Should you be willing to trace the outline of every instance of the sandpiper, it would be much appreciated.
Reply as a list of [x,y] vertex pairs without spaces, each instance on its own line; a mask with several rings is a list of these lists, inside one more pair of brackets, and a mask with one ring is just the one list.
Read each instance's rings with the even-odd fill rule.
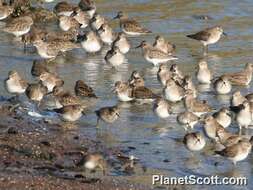
[[124,63],[125,59],[124,53],[123,55],[117,47],[112,47],[112,49],[107,52],[105,58],[106,62],[113,66],[114,67],[118,66]]
[[95,13],[95,14],[91,20],[90,21],[90,27],[95,31],[97,31],[102,25],[106,23],[106,21],[104,17],[103,17],[99,14]]
[[[78,33],[78,29],[76,28],[72,28],[67,31],[51,31],[46,34],[45,38],[47,42],[54,41],[68,41],[75,42],[77,39]],[[42,39],[41,37],[40,39]]]
[[220,77],[215,81],[213,85],[216,92],[218,94],[222,95],[227,94],[232,90],[232,86],[230,82],[226,76],[222,76]]
[[80,105],[82,104],[80,99],[79,98],[79,97],[73,95],[69,92],[64,90],[63,87],[59,86],[56,86],[54,87],[52,92],[54,96],[59,103],[62,107],[70,105]]
[[249,128],[247,127],[251,124],[252,120],[252,116],[250,103],[248,101],[244,101],[243,103],[238,106],[230,106],[230,109],[236,113],[236,118],[235,118],[237,123],[238,123],[240,131],[242,127]]
[[45,61],[38,60],[34,60],[33,63],[31,70],[31,74],[36,77],[39,77],[42,73],[47,72],[49,72],[49,69],[47,68],[45,64],[46,64]]
[[184,77],[183,81],[182,86],[185,90],[185,91],[187,90],[191,90],[193,94],[193,97],[196,98],[197,96],[197,90],[190,76],[188,76],[188,75]]
[[236,144],[232,145],[220,151],[216,151],[216,153],[222,156],[227,158],[232,161],[235,166],[237,162],[246,159],[251,151],[252,146],[250,142],[247,140],[241,140]]
[[72,11],[77,7],[73,5],[68,3],[69,2],[63,1],[58,3],[57,3],[54,8],[54,12],[58,15],[56,16],[72,16],[70,15],[74,12]]
[[213,116],[219,124],[223,126],[225,128],[226,128],[230,125],[232,120],[230,111],[226,108],[224,108],[226,107],[222,108],[217,112],[213,114]]
[[93,32],[91,31],[86,34],[78,37],[78,38],[81,42],[81,46],[87,51],[85,52],[91,53],[95,53],[101,50],[102,46],[102,44],[100,40],[96,34]]
[[54,111],[60,114],[62,119],[63,120],[69,122],[74,122],[81,118],[81,117],[84,113],[84,106],[82,105],[69,105],[58,109],[54,109]]
[[135,98],[132,97],[132,88],[130,88],[128,83],[120,81],[117,81],[115,84],[115,86],[113,92],[115,92],[116,93],[119,100],[125,102],[131,101]]
[[74,17],[70,16],[60,16],[59,19],[59,27],[62,29],[60,30],[67,31],[73,28],[77,29],[80,28],[80,24]]
[[166,85],[167,80],[171,79],[171,73],[168,68],[166,64],[161,64],[159,67],[159,69],[157,73],[157,78],[160,83],[164,86]]
[[188,128],[189,128],[193,129],[196,124],[197,124],[200,119],[200,118],[191,112],[189,111],[184,111],[186,112],[179,113],[177,116],[177,120],[180,125],[183,125],[187,127]]
[[72,17],[81,25],[80,28],[84,28],[83,29],[87,27],[88,26],[90,21],[90,17],[88,13],[84,12],[79,8],[75,8],[72,14],[71,13],[71,17]]
[[125,54],[129,51],[131,46],[124,33],[120,32],[117,37],[114,41],[112,45],[114,48],[114,46],[118,47],[121,52],[121,53]]
[[196,75],[197,79],[200,84],[210,84],[212,79],[212,72],[209,70],[208,65],[206,61],[201,60],[198,64],[198,69],[196,73]]
[[185,77],[183,73],[179,68],[177,64],[172,64],[170,68],[170,70],[172,74],[173,76],[174,74],[174,78],[176,75],[176,78],[180,78],[178,79],[183,80],[184,78]]
[[158,49],[155,48],[145,41],[142,41],[140,45],[135,48],[140,48],[141,46],[143,53],[143,55],[146,60],[151,63],[155,66],[159,65],[161,63],[165,63],[171,60],[175,60],[178,58],[176,57],[163,52]]
[[201,115],[212,111],[212,108],[208,105],[206,101],[202,101],[198,100],[195,98],[194,97],[192,91],[188,91],[190,90],[186,91],[186,94],[184,100],[184,104],[187,110],[192,112],[198,116],[202,116]]
[[75,88],[74,88],[76,96],[83,97],[88,97],[97,98],[97,97],[94,92],[92,88],[85,83],[85,82],[81,80],[77,80],[79,81],[76,81]]
[[127,15],[121,11],[119,11],[114,19],[119,19],[120,21],[120,26],[122,31],[127,34],[130,35],[134,36],[139,35],[150,33],[151,33],[151,31],[147,29],[142,27],[137,21],[133,19],[129,19]]
[[48,91],[48,92],[52,92],[55,86],[63,86],[64,82],[60,77],[55,74],[47,72],[42,73],[39,77],[39,78],[43,85],[47,87]]
[[191,151],[198,151],[202,150],[205,146],[206,142],[204,136],[199,132],[193,132],[191,133],[187,133],[184,137],[183,142],[187,148],[188,149]]
[[47,87],[46,87],[41,83],[43,82],[38,82],[40,83],[35,83],[29,84],[25,92],[27,97],[32,101],[38,103],[38,106],[43,98],[47,93],[48,92]]
[[110,107],[106,107],[100,108],[100,109],[95,111],[95,112],[97,116],[97,122],[96,126],[98,127],[100,119],[107,123],[112,123],[117,120],[120,116],[119,111],[119,107],[117,106],[112,106]]
[[226,76],[233,86],[234,85],[240,85],[245,86],[249,85],[252,79],[253,65],[253,64],[249,63],[248,62],[245,66],[244,70],[239,72],[233,73],[227,73],[222,76]]
[[93,17],[96,11],[96,6],[94,1],[92,0],[80,0],[79,4],[78,5],[82,11],[87,12],[91,19]]
[[128,81],[129,85],[132,87],[136,87],[145,86],[145,82],[143,78],[138,71],[133,71]]
[[225,32],[224,34],[222,27],[218,26],[214,26],[214,27],[207,28],[202,31],[198,32],[194,34],[188,35],[186,36],[192,39],[200,41],[203,45],[204,47],[204,51],[207,51],[208,49],[208,45],[213,44],[214,44],[220,40],[222,34],[225,35],[227,34]]
[[24,93],[27,87],[27,83],[24,79],[23,80],[20,76],[17,71],[13,70],[9,72],[8,77],[5,81],[5,87],[8,92],[8,93],[15,94],[17,96]]
[[155,112],[158,117],[163,118],[168,118],[171,114],[172,113],[171,106],[167,100],[160,98],[158,98],[155,102],[153,107],[153,111]]
[[165,97],[168,101],[175,102],[177,102],[183,99],[184,95],[185,95],[184,90],[183,88],[176,84],[174,80],[170,79],[168,79],[166,83],[166,85],[163,90],[163,93]]
[[171,54],[175,51],[176,46],[173,44],[169,42],[164,38],[161,36],[156,36],[155,41],[153,45],[153,47],[154,47],[164,52],[164,53]]
[[5,28],[2,30],[8,33],[10,33],[16,36],[17,37],[21,36],[29,32],[32,25],[33,25],[33,21],[31,17],[27,16],[24,16],[16,18],[13,19],[9,22],[7,22]]
[[237,90],[237,91],[234,92],[231,98],[231,106],[238,106],[243,103],[243,102],[247,100],[244,96],[242,96],[241,92]]
[[26,49],[27,45],[30,45],[39,40],[46,38],[46,37],[48,33],[44,28],[38,27],[34,25],[33,24],[29,32],[23,35],[22,36],[22,41],[24,44],[24,49]]
[[105,175],[106,166],[106,162],[104,158],[101,154],[97,153],[92,153],[94,154],[89,154],[85,156],[84,161],[84,167],[89,170],[95,170],[97,168],[101,169]]
[[111,45],[115,39],[115,35],[112,28],[107,24],[102,24],[100,28],[97,31],[99,36],[103,43],[108,44],[106,45]]
[[10,15],[11,15],[14,10],[12,6],[5,5],[1,5],[0,8],[0,20],[4,20],[6,18]]
[[152,101],[157,98],[159,97],[159,96],[152,92],[152,90],[144,86],[139,86],[137,87],[133,87],[132,90],[132,96],[135,100],[140,101]]
[[219,130],[223,128],[222,125],[221,125],[216,121],[217,120],[212,117],[214,116],[208,115],[204,118],[204,130],[207,137],[215,141],[219,140],[218,139],[217,134],[217,130]]

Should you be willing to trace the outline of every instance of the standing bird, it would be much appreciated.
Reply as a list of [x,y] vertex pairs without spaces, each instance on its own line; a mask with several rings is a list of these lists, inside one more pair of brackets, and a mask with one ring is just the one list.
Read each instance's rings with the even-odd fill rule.
[[76,7],[76,6],[73,5],[68,3],[69,2],[63,1],[58,3],[57,3],[54,8],[54,12],[55,12],[57,16],[71,16],[71,15]]
[[123,102],[128,102],[134,100],[134,97],[132,95],[132,89],[133,88],[129,87],[129,84],[125,82],[119,81],[118,80],[115,84],[113,92],[117,94],[118,99]]
[[87,12],[91,19],[93,17],[96,11],[96,6],[94,1],[92,0],[80,0],[79,4],[78,5],[82,11]]
[[34,59],[33,64],[31,70],[31,74],[36,77],[39,77],[42,73],[46,72],[50,72],[48,68],[47,68],[45,64],[46,64],[45,61],[35,60]]
[[231,106],[238,106],[243,103],[243,102],[247,100],[244,96],[243,97],[240,91],[235,91],[232,96],[231,99]]
[[204,131],[207,137],[215,141],[219,140],[218,139],[217,135],[217,131],[223,129],[223,127],[212,117],[214,116],[209,115],[204,118]]
[[97,31],[98,34],[103,43],[108,44],[106,45],[111,45],[113,42],[115,38],[115,35],[112,28],[107,24],[102,24],[100,28]]
[[4,82],[5,82],[5,87],[8,93],[13,94],[17,95],[16,96],[16,98],[21,94],[23,94],[26,90],[27,86],[27,82],[23,79],[20,76],[17,71],[14,70],[9,72],[8,77]]
[[222,76],[220,77],[215,81],[213,85],[216,92],[218,94],[222,95],[227,94],[232,90],[232,86],[230,82],[226,76]]
[[125,58],[124,54],[121,53],[119,49],[120,48],[115,47],[111,47],[113,48],[107,52],[105,57],[105,61],[114,67],[116,67],[124,63],[125,59]]
[[105,175],[106,165],[107,165],[105,160],[103,156],[101,154],[97,153],[92,153],[94,154],[89,154],[85,156],[84,161],[84,167],[87,169],[92,171],[96,169],[97,168],[101,169],[104,175]]
[[119,19],[120,21],[120,26],[123,32],[129,35],[135,36],[138,35],[146,34],[151,33],[151,31],[147,29],[142,27],[138,22],[133,19],[129,19],[127,15],[121,11],[119,11],[114,19]]
[[63,86],[64,82],[62,79],[55,74],[47,72],[42,73],[39,77],[39,78],[43,85],[47,87],[48,91],[48,92],[52,92],[55,86]]
[[8,33],[10,33],[16,36],[17,37],[19,37],[29,32],[33,23],[33,19],[31,17],[27,16],[24,16],[16,18],[13,19],[9,22],[7,22],[5,28],[2,30]]
[[99,38],[94,32],[91,31],[86,34],[81,36],[78,36],[78,40],[81,42],[81,46],[85,49],[86,52],[91,53],[95,53],[100,51],[102,47],[102,44]]
[[232,85],[238,85],[245,86],[249,85],[252,79],[253,65],[252,63],[247,63],[245,66],[244,70],[234,73],[227,73],[222,76],[224,76],[230,81]]
[[25,91],[26,95],[29,99],[30,100],[37,103],[38,108],[40,104],[40,103],[43,98],[48,92],[47,87],[43,85],[41,81],[39,83],[35,83],[29,84]]
[[214,113],[213,116],[219,124],[223,126],[225,128],[226,128],[231,124],[232,120],[230,111],[226,108],[221,108],[218,112]]
[[136,87],[145,86],[145,82],[143,78],[138,71],[133,71],[128,81],[129,85],[132,87]]
[[197,79],[200,84],[210,84],[212,79],[212,74],[208,67],[208,65],[206,61],[200,61],[198,64],[198,68],[196,74]]
[[93,89],[86,84],[85,83],[85,82],[81,80],[77,80],[79,81],[76,81],[75,88],[74,88],[76,96],[84,97],[88,97],[97,98],[97,97],[94,92]]
[[100,109],[95,111],[95,112],[97,116],[97,122],[96,127],[98,127],[100,119],[107,123],[112,123],[118,119],[120,117],[119,110],[118,106],[110,106],[112,107],[106,107],[100,108]]
[[121,53],[125,54],[129,51],[131,46],[130,45],[130,44],[125,35],[123,32],[120,32],[117,37],[114,41],[112,45],[112,47],[118,47],[121,52]]
[[224,149],[220,151],[216,151],[216,153],[232,161],[235,166],[237,162],[246,159],[251,151],[252,146],[251,143],[247,140],[240,140],[238,143],[227,147]]
[[190,76],[186,75],[183,80],[182,87],[183,87],[185,91],[190,90],[191,90],[195,99],[197,96],[197,90]]
[[92,17],[94,18],[91,18],[90,23],[90,27],[93,29],[91,30],[97,31],[102,25],[106,23],[106,21],[104,17],[103,18],[100,14],[94,13],[96,14]]
[[217,43],[220,39],[222,34],[224,35],[228,35],[223,31],[222,27],[218,26],[214,26],[214,27],[207,28],[202,31],[198,32],[194,34],[188,35],[186,36],[188,37],[195,40],[199,41],[203,44],[204,48],[204,52],[208,51],[208,45]]
[[184,95],[185,95],[184,90],[181,86],[177,85],[174,80],[170,79],[168,79],[166,83],[166,85],[163,90],[163,93],[166,99],[171,102],[177,102],[183,99]]
[[85,113],[83,112],[85,107],[82,105],[69,105],[58,109],[54,109],[55,112],[60,114],[61,115],[61,119],[64,121],[70,122],[74,122],[81,118],[81,116]]
[[173,44],[169,42],[161,36],[156,36],[155,41],[153,45],[153,47],[158,49],[164,52],[164,53],[171,54],[175,52],[176,46]]
[[70,16],[63,16],[65,15],[59,17],[59,26],[61,30],[65,31],[69,31],[69,30],[74,28],[75,29],[81,28],[80,27],[81,25],[80,24],[72,15]]
[[171,110],[171,106],[165,99],[159,98],[155,101],[153,108],[154,113],[155,112],[158,117],[163,118],[167,118],[171,115],[172,111]]
[[196,124],[197,124],[200,119],[200,118],[193,113],[189,111],[184,111],[186,112],[179,113],[177,116],[177,122],[181,125],[183,125],[187,127],[188,128],[193,129]]
[[183,142],[187,148],[188,149],[191,151],[198,151],[202,150],[205,146],[206,142],[204,136],[199,132],[193,132],[191,133],[187,133],[184,137]]
[[171,79],[171,75],[172,75],[168,68],[166,64],[161,64],[159,67],[159,69],[157,73],[157,78],[160,83],[164,86],[166,85],[167,80]]
[[163,52],[156,48],[155,48],[149,44],[145,41],[142,41],[140,45],[135,48],[142,48],[143,55],[146,60],[151,63],[155,66],[157,66],[161,63],[165,63],[171,60],[175,60],[178,58],[176,57]]

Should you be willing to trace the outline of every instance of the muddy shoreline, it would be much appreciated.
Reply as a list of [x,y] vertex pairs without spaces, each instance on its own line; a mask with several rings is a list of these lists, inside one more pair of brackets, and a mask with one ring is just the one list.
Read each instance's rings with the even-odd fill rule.
[[98,152],[104,155],[108,165],[108,170],[113,166],[123,172],[124,164],[119,162],[115,159],[119,153],[122,153],[119,148],[108,149],[100,142],[79,134],[76,131],[64,128],[61,124],[50,124],[43,120],[35,121],[32,118],[18,114],[14,111],[10,111],[11,104],[3,102],[0,106],[0,168],[0,189],[37,189],[67,189],[72,190],[76,189],[80,190],[97,189],[104,189],[108,190],[113,189],[123,190],[128,189],[149,189],[142,185],[138,185],[109,174],[110,171],[106,171],[107,175],[103,175],[103,172],[98,170],[94,171],[85,171],[83,164],[83,156],[90,153]]

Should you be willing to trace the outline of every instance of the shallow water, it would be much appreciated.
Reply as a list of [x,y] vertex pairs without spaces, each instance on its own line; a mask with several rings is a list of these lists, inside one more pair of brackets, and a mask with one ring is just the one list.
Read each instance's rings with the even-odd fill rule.
[[[143,59],[139,50],[132,49],[127,55],[127,62],[115,70],[104,64],[103,58],[107,48],[105,47],[101,54],[93,55],[86,55],[82,49],[68,52],[66,56],[57,58],[56,64],[50,64],[49,68],[56,71],[65,81],[65,88],[72,91],[76,80],[82,79],[94,89],[99,98],[96,103],[87,114],[78,123],[78,127],[72,130],[79,130],[81,134],[89,135],[105,143],[108,147],[115,146],[136,147],[128,153],[137,156],[143,165],[171,176],[195,175],[200,176],[218,175],[223,176],[245,176],[252,179],[252,166],[253,162],[252,153],[248,159],[240,163],[235,167],[228,161],[214,155],[206,148],[203,152],[192,155],[183,145],[180,140],[185,134],[184,129],[176,123],[176,114],[165,120],[159,119],[152,111],[152,105],[133,105],[126,103],[119,103],[116,97],[110,90],[117,80],[127,80],[133,70],[138,70],[145,77],[146,85],[159,94],[162,89],[156,78],[157,69]],[[163,0],[156,1],[142,0],[125,0],[109,1],[97,0],[98,12],[111,19],[118,10],[127,11],[131,17],[138,19],[143,25],[152,30],[153,34],[129,39],[133,47],[143,40],[153,42],[155,35],[160,34],[176,44],[177,49],[176,54],[179,58],[176,62],[185,73],[193,76],[196,65],[202,59],[206,59],[209,65],[217,76],[225,72],[237,71],[243,68],[246,63],[251,61],[253,57],[252,52],[253,30],[252,20],[253,12],[253,2],[249,0],[240,1],[230,0],[195,1],[189,0],[173,0],[169,1]],[[33,59],[38,58],[37,53],[24,53],[22,44],[14,40],[13,37],[2,32],[0,36],[0,80],[3,81],[6,77],[9,70],[15,69],[30,81],[34,80],[30,74]],[[212,25],[222,25],[228,36],[223,38],[219,43],[210,47],[208,55],[203,57],[201,44],[185,37],[188,34]],[[121,117],[112,125],[102,123],[99,131],[95,130],[96,117],[92,112],[101,107],[119,104],[121,108]],[[200,94],[199,99],[207,99],[212,106],[217,109],[224,105],[228,105],[229,97],[216,97],[210,89]],[[211,20],[198,20],[193,15],[210,15]],[[252,87],[239,89],[245,94],[252,91]],[[8,96],[2,84],[0,86],[1,95]],[[115,30],[119,30],[117,21],[110,22]],[[253,183],[251,179],[246,189],[252,189]],[[237,189],[240,187],[227,187],[221,188],[230,189]],[[111,175],[123,175],[112,171]],[[136,176],[143,175],[140,171]],[[202,130],[199,125],[196,130]],[[247,131],[250,135],[253,130]],[[217,161],[219,166],[214,166]]]

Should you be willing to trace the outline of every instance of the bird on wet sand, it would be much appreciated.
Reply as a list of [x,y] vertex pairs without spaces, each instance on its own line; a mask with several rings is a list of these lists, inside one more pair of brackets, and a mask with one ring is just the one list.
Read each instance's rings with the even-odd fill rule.
[[173,44],[167,41],[166,39],[161,36],[156,36],[155,41],[153,45],[153,47],[154,47],[164,52],[164,53],[171,54],[175,52],[176,46]]
[[121,52],[121,53],[125,54],[129,52],[130,48],[131,47],[129,42],[127,38],[126,39],[126,35],[122,32],[120,32],[113,42],[112,47],[118,47]]
[[203,149],[205,147],[206,143],[205,137],[199,132],[191,132],[193,133],[188,133],[184,136],[183,141],[184,145],[185,143],[186,148],[190,150],[191,151],[199,151]]
[[58,109],[54,109],[55,112],[59,114],[60,114],[62,120],[68,122],[74,122],[81,118],[84,113],[85,115],[84,110],[85,106],[83,105],[69,105]]
[[157,98],[155,102],[153,107],[153,111],[155,112],[158,117],[163,118],[167,118],[171,115],[172,111],[172,107],[170,103],[166,100],[162,98]]
[[171,79],[171,76],[172,74],[168,68],[166,64],[160,64],[159,69],[157,73],[157,78],[160,83],[164,86],[166,85],[167,80]]
[[118,47],[114,46],[115,47],[111,47],[113,48],[107,52],[105,57],[105,61],[112,66],[115,67],[119,66],[123,64],[125,60],[125,58],[124,54],[121,53]]
[[210,84],[212,79],[212,72],[209,70],[207,62],[203,60],[201,60],[200,62],[199,60],[198,67],[196,74],[197,79],[200,84]]
[[134,70],[136,71],[133,71],[128,81],[129,85],[132,87],[136,87],[145,86],[145,82],[143,78],[138,71]]
[[101,109],[95,111],[95,112],[97,116],[97,122],[96,127],[100,126],[99,125],[99,121],[101,120],[107,123],[112,123],[117,120],[120,116],[119,112],[120,110],[118,106],[117,105],[115,106],[106,107],[100,108]]
[[196,115],[189,111],[184,111],[186,112],[179,113],[177,116],[177,122],[181,125],[183,125],[187,127],[186,129],[185,127],[185,130],[190,129],[188,128],[193,129],[195,125],[199,122],[200,118]]
[[215,90],[217,94],[222,95],[224,95],[230,93],[231,89],[232,91],[232,86],[230,82],[226,76],[222,76],[218,78],[218,80],[217,78],[213,84]]
[[238,106],[243,103],[243,102],[247,100],[244,96],[242,96],[241,92],[238,90],[236,91],[232,94],[231,101],[231,106]]
[[77,82],[76,80],[75,88],[74,88],[76,96],[82,97],[97,98],[97,97],[94,92],[94,90],[83,81],[82,80],[78,80]]
[[42,84],[47,87],[49,93],[52,92],[55,86],[63,86],[64,82],[60,77],[55,74],[48,72],[44,72],[39,76],[39,80],[43,83]]
[[127,82],[117,81],[114,86],[113,92],[117,94],[118,99],[123,102],[128,102],[134,100],[134,98],[132,96],[132,89]]
[[164,97],[169,101],[172,102],[177,102],[183,99],[185,95],[185,91],[184,90],[181,86],[177,85],[175,81],[171,79],[168,79],[166,82],[166,84],[163,90]]
[[229,109],[224,107],[222,108],[217,112],[213,114],[213,116],[219,124],[223,126],[225,128],[226,128],[231,124],[232,120],[232,116],[229,110],[227,110]]

